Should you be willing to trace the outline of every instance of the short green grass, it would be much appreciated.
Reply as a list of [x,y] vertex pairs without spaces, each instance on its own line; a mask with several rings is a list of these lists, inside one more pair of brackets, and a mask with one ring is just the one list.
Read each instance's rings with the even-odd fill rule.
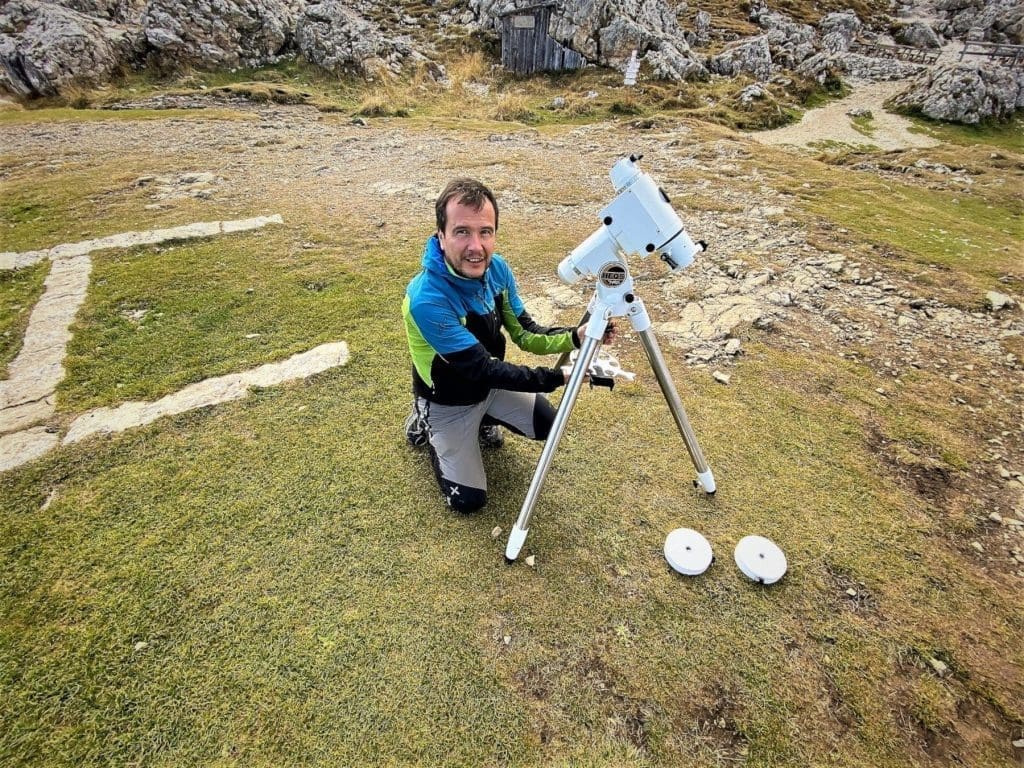
[[[505,566],[502,548],[539,457],[539,446],[510,436],[504,450],[485,456],[491,500],[480,514],[462,518],[445,509],[425,455],[404,445],[400,427],[409,400],[408,363],[398,310],[430,211],[405,212],[380,234],[359,207],[325,221],[313,209],[260,232],[95,254],[89,297],[78,319],[58,405],[65,418],[91,407],[159,397],[202,377],[237,371],[336,339],[350,344],[350,364],[309,379],[65,449],[0,476],[0,697],[0,761],[5,765],[182,765],[807,766],[1005,765],[1024,721],[1024,654],[1016,585],[1000,568],[976,564],[962,534],[982,537],[986,511],[955,494],[918,494],[906,474],[926,466],[966,480],[985,454],[983,435],[1006,415],[998,402],[982,400],[975,415],[949,404],[959,389],[930,368],[907,375],[904,388],[883,399],[875,372],[828,349],[786,351],[768,334],[750,331],[728,388],[684,364],[680,352],[665,344],[666,358],[720,487],[714,499],[693,491],[691,463],[633,333],[624,332],[616,349],[638,383],[583,392],[537,506],[526,550],[538,563]],[[765,179],[796,196],[794,207],[891,249],[889,267],[912,269],[941,255],[921,218],[950,217],[995,254],[1017,212],[972,199],[964,210],[948,195],[764,152]],[[65,168],[36,195],[43,172],[4,158],[13,179],[7,223],[16,251],[140,226],[146,218],[131,180],[153,164],[131,155],[126,167]],[[526,297],[576,235],[540,213],[502,218],[502,250],[513,255]],[[772,589],[748,583],[730,563],[734,543],[751,532],[770,536],[786,549],[791,572]],[[665,534],[677,526],[695,527],[709,538],[719,558],[704,577],[689,580],[671,573],[661,555]],[[604,199],[516,169],[515,190],[529,199]],[[980,288],[1013,262],[984,263],[950,255],[944,263],[951,281]],[[41,265],[14,274],[2,300],[30,303],[46,272]],[[225,210],[185,206],[159,215],[183,218]],[[946,662],[952,674],[938,678],[929,660]],[[855,223],[875,209],[888,212],[859,228]]]
[[49,263],[44,262],[18,270],[0,270],[0,374],[4,371],[20,350],[23,337],[33,308],[38,299],[42,295],[44,282],[49,270]]

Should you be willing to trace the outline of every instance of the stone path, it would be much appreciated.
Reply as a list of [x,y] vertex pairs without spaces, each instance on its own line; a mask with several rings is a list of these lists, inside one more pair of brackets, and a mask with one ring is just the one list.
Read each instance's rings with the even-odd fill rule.
[[[32,312],[21,351],[8,367],[9,379],[0,382],[0,471],[6,471],[43,455],[61,443],[60,436],[49,426],[40,425],[55,413],[55,389],[64,376],[63,361],[71,334],[70,328],[88,290],[91,261],[88,254],[94,250],[118,248],[246,231],[282,222],[279,215],[238,220],[203,222],[173,228],[129,232],[38,251],[0,254],[0,269],[20,268],[48,258],[53,262],[42,296]],[[127,403],[115,409],[98,409],[75,419],[62,443],[72,444],[92,434],[116,432],[149,423],[160,417],[245,397],[252,386],[267,387],[345,364],[348,359],[348,347],[343,342],[321,346],[278,363],[265,365],[244,373],[227,375],[191,385],[154,403]]]

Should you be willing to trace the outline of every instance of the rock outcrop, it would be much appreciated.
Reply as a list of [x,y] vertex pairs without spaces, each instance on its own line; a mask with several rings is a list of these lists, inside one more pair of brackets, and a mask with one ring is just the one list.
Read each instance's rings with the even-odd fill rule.
[[301,54],[310,62],[326,70],[337,73],[354,71],[371,78],[387,72],[396,73],[410,60],[426,60],[423,55],[415,51],[408,38],[390,37],[375,23],[362,17],[346,3],[330,0],[307,6],[298,20],[295,35],[296,46]]
[[1000,119],[1010,117],[1015,110],[1024,108],[1024,72],[995,67],[989,68],[973,64],[944,65],[921,75],[908,90],[893,100],[894,106],[919,112],[932,119],[967,124],[976,124],[987,119]]
[[942,47],[942,40],[932,27],[925,23],[920,21],[899,25],[893,31],[893,38],[897,43],[908,46],[925,49],[934,49]]
[[937,0],[937,11],[943,18],[935,26],[937,32],[951,38],[973,39],[999,43],[1024,44],[1024,6],[1017,0]]
[[142,19],[143,31],[148,44],[150,61],[165,69],[175,69],[185,65],[194,65],[206,68],[249,66],[265,62],[286,52],[294,31],[303,0],[201,0],[197,2],[181,2],[177,0],[148,0]]
[[729,45],[719,54],[710,58],[708,64],[708,68],[712,73],[728,76],[733,76],[743,73],[749,74],[759,81],[765,81],[770,77],[772,69],[772,59],[767,35],[762,35],[757,37],[740,40]]
[[74,84],[97,85],[106,81],[129,60],[136,45],[131,31],[123,26],[67,8],[34,0],[12,0],[0,8],[0,85],[15,94],[25,97],[50,96]]

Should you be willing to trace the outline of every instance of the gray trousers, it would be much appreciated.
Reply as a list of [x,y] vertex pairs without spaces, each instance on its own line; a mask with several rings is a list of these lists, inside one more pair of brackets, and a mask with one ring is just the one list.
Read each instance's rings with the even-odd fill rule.
[[442,405],[417,397],[415,406],[428,425],[429,446],[433,467],[442,492],[449,506],[458,511],[469,512],[479,509],[486,503],[487,480],[483,465],[478,435],[481,424],[498,424],[530,439],[542,440],[547,438],[555,416],[555,410],[541,394],[493,390],[485,400],[474,405],[458,406]]

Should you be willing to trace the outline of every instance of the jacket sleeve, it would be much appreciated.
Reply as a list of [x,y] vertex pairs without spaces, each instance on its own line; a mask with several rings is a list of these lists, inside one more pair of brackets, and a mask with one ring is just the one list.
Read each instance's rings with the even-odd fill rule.
[[547,327],[536,323],[527,311],[518,293],[514,277],[509,271],[506,286],[502,294],[502,323],[513,342],[521,349],[536,354],[547,354],[567,352],[580,347],[580,342],[576,328],[568,327]]
[[443,356],[445,360],[456,370],[470,382],[482,384],[490,388],[524,392],[553,392],[564,384],[564,375],[559,368],[538,367],[534,368],[505,362],[491,356],[481,344],[477,343],[473,347]]
[[564,376],[559,368],[533,367],[507,363],[491,356],[486,349],[462,323],[457,313],[449,306],[439,303],[413,302],[408,309],[423,339],[444,361],[469,382],[482,384],[492,388],[529,392],[552,392],[564,383]]

